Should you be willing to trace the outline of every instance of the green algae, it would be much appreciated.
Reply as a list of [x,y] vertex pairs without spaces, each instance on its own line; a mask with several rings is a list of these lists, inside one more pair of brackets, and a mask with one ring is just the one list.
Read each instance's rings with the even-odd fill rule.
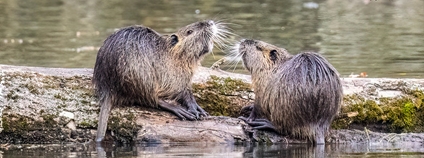
[[245,96],[244,98],[248,98],[247,94],[252,93],[251,85],[240,80],[228,78],[223,78],[215,76],[211,76],[205,83],[195,84],[192,85],[195,95],[197,103],[205,110],[210,114],[214,116],[225,116],[238,117],[240,112],[241,107],[245,105],[249,102],[249,99],[243,99],[243,95]]
[[97,120],[95,121],[88,120],[84,120],[82,121],[77,124],[77,127],[82,128],[96,128],[97,126],[98,121]]
[[58,118],[58,116],[57,115],[47,114],[46,115],[42,115],[43,121],[38,121],[39,125],[37,125],[37,123],[34,125],[45,128],[49,128],[58,127],[58,122],[54,120],[56,119],[54,118]]
[[127,143],[133,142],[133,140],[137,137],[137,133],[141,128],[141,126],[136,124],[136,118],[134,113],[129,111],[125,112],[127,113],[115,113],[111,114],[109,119],[108,120],[108,126],[107,128],[113,133],[114,137],[118,142]]
[[[366,99],[358,95],[350,95],[344,97],[344,105],[341,109],[341,114],[346,117],[340,117],[335,119],[332,124],[332,127],[336,129],[344,129],[356,124],[362,126],[372,128],[374,126],[379,126],[382,132],[424,132],[423,124],[424,112],[423,105],[424,95],[422,91],[415,90],[413,91],[405,91],[403,96],[392,98],[380,98],[376,100]],[[349,114],[357,114],[348,118]]]
[[255,140],[255,143],[267,145],[272,145],[273,143],[273,141],[271,139],[269,134],[267,134],[267,132],[260,130],[259,130],[253,135],[253,139]]
[[23,116],[13,115],[4,114],[2,117],[2,121],[3,131],[5,133],[10,133],[23,134],[31,130],[35,129],[35,126],[32,126],[32,122],[34,122],[34,120],[28,117]]
[[45,130],[50,129],[55,127],[59,127],[58,122],[54,120],[59,116],[49,114],[45,115],[41,115],[42,119],[36,120],[32,118],[26,116],[22,116],[14,114],[7,114],[2,116],[2,120],[3,132],[10,133],[18,133],[22,134],[28,132],[28,131],[41,130]]
[[28,127],[28,119],[26,118],[20,118],[14,119],[13,115],[4,115],[3,114],[2,119],[3,132],[13,132],[20,133],[25,130],[26,131]]

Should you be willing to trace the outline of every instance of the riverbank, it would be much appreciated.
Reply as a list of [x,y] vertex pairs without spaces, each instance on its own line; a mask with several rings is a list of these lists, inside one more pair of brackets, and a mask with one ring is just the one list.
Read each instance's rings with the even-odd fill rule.
[[[1,119],[0,134],[0,143],[20,144],[25,143],[50,143],[73,142],[82,143],[91,141],[95,138],[99,108],[93,95],[91,83],[92,69],[73,69],[29,67],[0,65],[0,115]],[[200,67],[193,79],[193,86],[197,103],[214,116],[201,121],[181,121],[171,114],[153,109],[149,109],[131,106],[114,108],[111,115],[106,139],[121,142],[154,143],[191,142],[226,143],[266,142],[281,143],[301,143],[305,141],[281,137],[270,132],[254,131],[241,120],[234,118],[240,115],[240,108],[252,101],[254,97],[254,93],[250,86],[250,76]],[[354,78],[343,78],[344,98],[344,105],[337,119],[332,124],[333,129],[327,138],[327,142],[338,143],[386,143],[423,142],[424,138],[423,130],[424,102],[424,79]]]

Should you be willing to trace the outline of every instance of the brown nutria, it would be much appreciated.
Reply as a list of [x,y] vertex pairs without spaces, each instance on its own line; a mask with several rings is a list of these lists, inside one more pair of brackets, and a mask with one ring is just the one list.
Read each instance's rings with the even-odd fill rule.
[[224,39],[229,33],[221,23],[208,20],[190,24],[180,29],[175,33],[168,35],[162,35],[147,27],[139,26],[132,26],[120,29],[107,38],[98,52],[93,75],[93,83],[96,89],[95,92],[99,100],[100,107],[101,105],[96,141],[101,142],[104,138],[107,126],[108,117],[112,106],[127,104],[134,104],[163,109],[171,112],[183,120],[195,120],[208,115],[196,102],[191,89],[191,80],[195,69],[206,53],[212,51],[214,43],[221,44],[226,44]]
[[241,57],[245,68],[252,74],[252,82],[255,93],[255,100],[253,106],[245,107],[253,109],[248,118],[240,117],[250,125],[257,129],[272,129],[281,134],[291,136],[296,138],[305,139],[314,144],[324,144],[326,135],[331,122],[341,106],[342,98],[342,87],[340,79],[336,70],[327,60],[317,53],[306,52],[295,55],[290,55],[285,49],[257,40],[243,40],[238,45],[236,49]]

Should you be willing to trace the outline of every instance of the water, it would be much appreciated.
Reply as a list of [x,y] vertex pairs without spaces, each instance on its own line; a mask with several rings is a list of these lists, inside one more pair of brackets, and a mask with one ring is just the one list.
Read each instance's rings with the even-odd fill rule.
[[408,145],[394,145],[390,144],[374,146],[367,144],[362,144],[346,145],[341,144],[337,145],[322,145],[315,147],[309,145],[301,144],[285,145],[287,144],[267,145],[233,145],[217,144],[213,145],[197,144],[140,144],[129,146],[112,146],[108,145],[103,148],[97,148],[94,146],[80,146],[80,147],[61,145],[51,145],[48,147],[15,150],[8,150],[0,151],[0,158],[5,157],[15,158],[36,157],[125,157],[129,158],[136,157],[191,157],[208,158],[219,157],[244,158],[281,157],[307,157],[316,158],[335,157],[342,158],[346,157],[353,158],[368,157],[372,158],[387,157],[424,157],[424,149],[422,144]]
[[[175,32],[179,28],[195,21],[206,19],[218,19],[233,24],[229,26],[242,38],[253,38],[263,40],[285,48],[294,54],[301,51],[312,50],[322,53],[339,71],[344,76],[354,73],[366,72],[369,77],[424,78],[424,9],[424,0],[357,0],[353,1],[343,0],[280,0],[276,1],[266,0],[259,1],[253,0],[238,1],[232,0],[203,1],[197,0],[184,1],[162,0],[110,0],[106,1],[94,0],[74,0],[70,1],[60,0],[0,0],[0,64],[52,67],[76,67],[93,68],[97,51],[105,38],[118,28],[130,25],[141,24],[150,27],[163,34]],[[215,50],[213,55],[209,55],[202,64],[209,66],[224,55],[221,51]],[[238,67],[229,64],[221,66],[225,70],[245,73],[239,62]]]

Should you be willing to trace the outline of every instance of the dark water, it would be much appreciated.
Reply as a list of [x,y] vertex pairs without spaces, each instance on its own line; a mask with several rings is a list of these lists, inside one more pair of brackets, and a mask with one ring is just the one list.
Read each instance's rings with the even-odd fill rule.
[[129,158],[138,157],[203,157],[211,158],[215,157],[224,158],[240,158],[285,157],[300,157],[323,158],[327,157],[352,158],[368,157],[370,158],[393,157],[424,157],[424,149],[422,144],[397,145],[387,144],[372,145],[368,144],[332,145],[322,145],[314,147],[302,144],[286,145],[287,144],[271,145],[238,145],[212,144],[208,145],[202,144],[157,144],[143,145],[142,144],[129,146],[108,146],[97,148],[94,146],[51,145],[47,147],[27,149],[0,150],[0,158],[5,157],[15,158],[38,157],[125,157]]
[[[222,0],[210,1],[190,0],[186,1],[166,0],[104,0],[0,0],[0,64],[54,67],[80,67],[93,68],[97,51],[103,40],[116,29],[125,26],[137,24],[142,24],[150,27],[161,33],[171,33],[183,26],[196,21],[206,19],[219,19],[233,24],[229,26],[242,38],[253,38],[263,40],[285,48],[294,53],[307,50],[317,51],[323,54],[338,70],[344,76],[354,73],[366,72],[371,77],[424,78],[424,0],[277,0],[273,1],[269,0]],[[224,55],[219,50],[215,50],[214,55],[209,55],[202,65],[209,66]],[[224,66],[224,70],[234,71],[232,66]],[[241,69],[240,65],[235,69],[238,73]]]

